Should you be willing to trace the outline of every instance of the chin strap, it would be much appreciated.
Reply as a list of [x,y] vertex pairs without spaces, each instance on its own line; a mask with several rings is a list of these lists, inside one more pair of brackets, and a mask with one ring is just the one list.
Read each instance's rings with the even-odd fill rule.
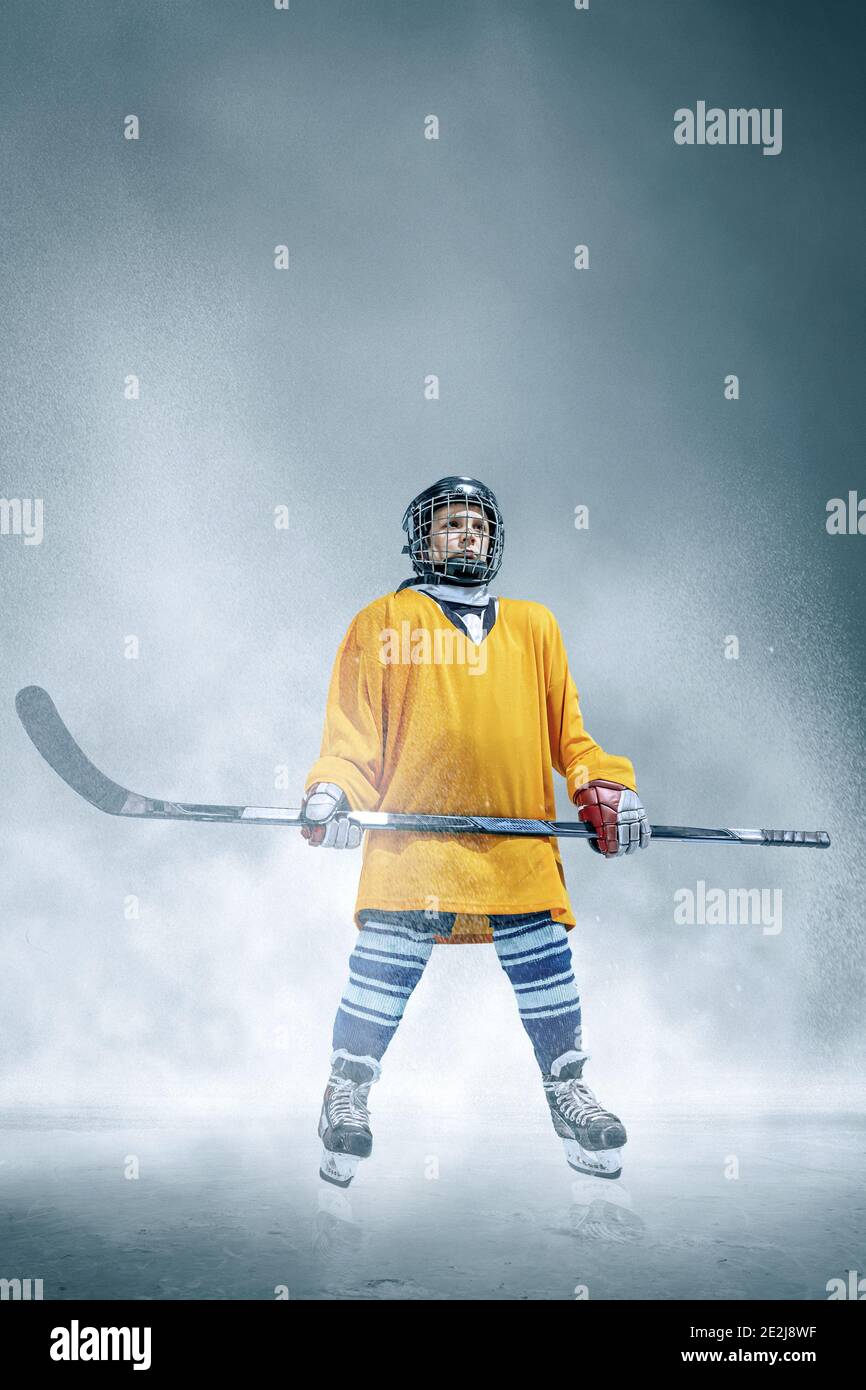
[[485,588],[486,580],[469,581],[452,576],[434,574],[427,576],[413,576],[399,584],[394,592],[399,592],[407,587],[414,586],[428,585],[432,586],[443,585],[466,588]]

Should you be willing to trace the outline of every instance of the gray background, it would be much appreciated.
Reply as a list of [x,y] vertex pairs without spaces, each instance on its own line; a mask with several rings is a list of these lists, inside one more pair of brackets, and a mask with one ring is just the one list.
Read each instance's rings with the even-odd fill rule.
[[[36,756],[13,713],[17,688],[44,684],[89,754],[110,775],[154,796],[212,801],[296,804],[318,747],[330,662],[352,614],[407,576],[398,521],[409,497],[442,473],[471,472],[495,488],[507,517],[506,555],[496,592],[547,603],[562,625],[589,729],[608,750],[630,755],[652,820],[829,829],[829,853],[668,846],[608,865],[577,844],[563,849],[578,926],[572,936],[595,1086],[613,1108],[849,1106],[863,1070],[863,537],[826,535],[826,500],[863,492],[862,292],[862,11],[851,5],[712,3],[471,3],[230,3],[6,3],[3,8],[0,236],[4,265],[1,495],[45,498],[44,544],[0,537],[3,898],[0,1101],[293,1107],[313,1127],[350,946],[358,856],[311,852],[293,832],[113,822],[77,800]],[[437,951],[386,1060],[388,1106],[416,1099],[458,1132],[499,1097],[542,1114],[536,1067],[491,947]],[[697,102],[784,108],[783,153],[674,145],[673,110]],[[784,928],[675,926],[672,895],[702,879],[710,886],[782,888]],[[441,375],[441,400],[424,401],[423,376]],[[591,269],[572,269],[573,246],[589,243]],[[273,246],[289,244],[290,271],[272,269]],[[740,375],[741,400],[722,399],[726,373]],[[121,138],[127,113],[141,117],[141,140]],[[129,372],[141,376],[141,401],[122,397]],[[429,112],[442,121],[438,143],[421,135]],[[722,658],[725,635],[739,636],[740,660]],[[590,530],[573,528],[576,504],[590,506]],[[274,530],[273,507],[289,506],[289,531]],[[125,635],[140,637],[140,659],[123,659]],[[124,920],[127,894],[140,897],[140,920]]]

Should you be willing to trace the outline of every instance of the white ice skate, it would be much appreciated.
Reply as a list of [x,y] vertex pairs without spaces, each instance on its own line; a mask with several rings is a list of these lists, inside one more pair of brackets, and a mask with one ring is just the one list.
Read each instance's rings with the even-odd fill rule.
[[324,1147],[320,1164],[320,1176],[326,1181],[340,1187],[348,1187],[356,1174],[359,1162],[371,1153],[372,1141],[367,1104],[370,1086],[378,1079],[381,1071],[379,1062],[371,1057],[357,1057],[341,1049],[332,1055],[331,1074],[324,1094],[318,1129]]
[[552,1062],[551,1073],[544,1076],[544,1086],[555,1131],[562,1139],[568,1163],[575,1171],[593,1176],[614,1179],[622,1173],[622,1147],[627,1139],[625,1128],[617,1116],[601,1107],[593,1093],[582,1079],[582,1068],[589,1054],[569,1051]]

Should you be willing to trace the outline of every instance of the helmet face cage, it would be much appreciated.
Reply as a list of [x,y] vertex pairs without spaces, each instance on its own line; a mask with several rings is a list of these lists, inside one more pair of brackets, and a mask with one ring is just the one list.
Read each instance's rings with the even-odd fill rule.
[[[453,479],[457,486],[444,486],[442,490],[423,494],[410,505],[404,520],[409,542],[407,548],[415,573],[428,580],[470,585],[486,583],[494,577],[501,566],[504,542],[504,528],[502,516],[493,494],[486,489],[480,490],[468,483],[462,484]],[[448,527],[448,535],[461,535],[468,547],[470,531],[469,509],[473,507],[482,511],[488,522],[487,554],[482,555],[447,554],[441,558],[433,558],[430,539],[435,515],[443,506],[448,508],[447,515],[450,520],[451,512],[464,514],[463,532]]]

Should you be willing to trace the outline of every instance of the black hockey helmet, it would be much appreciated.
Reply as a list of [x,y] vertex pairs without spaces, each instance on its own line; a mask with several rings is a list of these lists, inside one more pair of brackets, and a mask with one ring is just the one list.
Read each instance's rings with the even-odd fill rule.
[[[468,585],[486,583],[498,573],[502,562],[504,542],[504,526],[502,514],[494,493],[477,479],[463,476],[448,476],[437,481],[414,498],[404,513],[402,527],[409,538],[401,553],[409,555],[416,574],[429,582],[441,582]],[[445,505],[465,508],[467,503],[481,507],[489,522],[489,538],[487,556],[475,559],[458,556],[435,562],[430,555],[428,541],[435,509]]]

